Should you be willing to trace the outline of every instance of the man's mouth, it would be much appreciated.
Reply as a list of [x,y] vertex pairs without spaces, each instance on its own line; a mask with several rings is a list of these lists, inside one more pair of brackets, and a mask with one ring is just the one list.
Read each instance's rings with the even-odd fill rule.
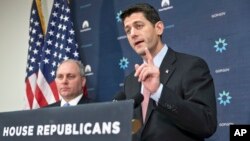
[[60,90],[64,91],[68,91],[70,89],[68,88],[63,88]]
[[143,40],[139,41],[138,41],[134,43],[134,46],[136,46],[140,44],[141,43],[143,43]]

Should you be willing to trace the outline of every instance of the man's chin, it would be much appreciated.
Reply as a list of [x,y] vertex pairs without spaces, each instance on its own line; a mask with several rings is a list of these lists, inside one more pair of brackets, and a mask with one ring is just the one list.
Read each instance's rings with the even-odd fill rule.
[[68,97],[70,94],[66,92],[62,92],[59,94],[63,97]]
[[144,50],[142,51],[137,51],[137,54],[141,56],[144,56],[145,55],[145,51]]
[[140,47],[134,49],[134,50],[139,56],[140,54],[140,56],[145,54],[144,48],[141,47],[139,48]]

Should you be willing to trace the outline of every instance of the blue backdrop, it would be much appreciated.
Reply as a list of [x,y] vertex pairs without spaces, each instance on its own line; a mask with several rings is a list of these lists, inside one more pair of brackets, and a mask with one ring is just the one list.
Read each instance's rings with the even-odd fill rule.
[[218,127],[217,131],[208,141],[225,141],[229,140],[229,125],[234,124],[250,124],[250,96],[249,92],[250,82],[250,48],[250,0],[208,0],[204,1],[190,0],[186,1],[174,0],[81,0],[72,0],[71,3],[74,22],[82,60],[86,65],[88,93],[90,97],[98,101],[108,101],[112,100],[113,95],[122,88],[124,79],[134,68],[134,63],[140,63],[141,59],[136,55],[129,45],[119,16],[123,9],[134,3],[143,2],[147,2],[151,4],[158,10],[161,17],[165,24],[165,29],[163,39],[168,45],[175,50],[202,57],[206,60],[210,68],[211,73],[215,81],[218,112]]

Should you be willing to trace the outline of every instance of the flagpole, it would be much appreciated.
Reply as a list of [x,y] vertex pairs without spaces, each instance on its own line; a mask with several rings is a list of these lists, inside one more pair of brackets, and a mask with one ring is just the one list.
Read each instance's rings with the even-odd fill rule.
[[39,16],[41,23],[41,24],[43,35],[45,35],[45,31],[46,27],[44,19],[44,17],[41,4],[41,0],[36,0],[36,4]]

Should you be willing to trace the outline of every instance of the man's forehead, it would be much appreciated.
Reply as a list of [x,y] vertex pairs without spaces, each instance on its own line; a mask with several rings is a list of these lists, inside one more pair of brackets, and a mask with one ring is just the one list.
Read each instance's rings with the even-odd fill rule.
[[143,14],[144,13],[134,13],[129,16],[125,18],[124,23],[125,28],[126,26],[132,24],[136,22],[140,22],[141,20],[141,22],[145,20],[147,20]]

